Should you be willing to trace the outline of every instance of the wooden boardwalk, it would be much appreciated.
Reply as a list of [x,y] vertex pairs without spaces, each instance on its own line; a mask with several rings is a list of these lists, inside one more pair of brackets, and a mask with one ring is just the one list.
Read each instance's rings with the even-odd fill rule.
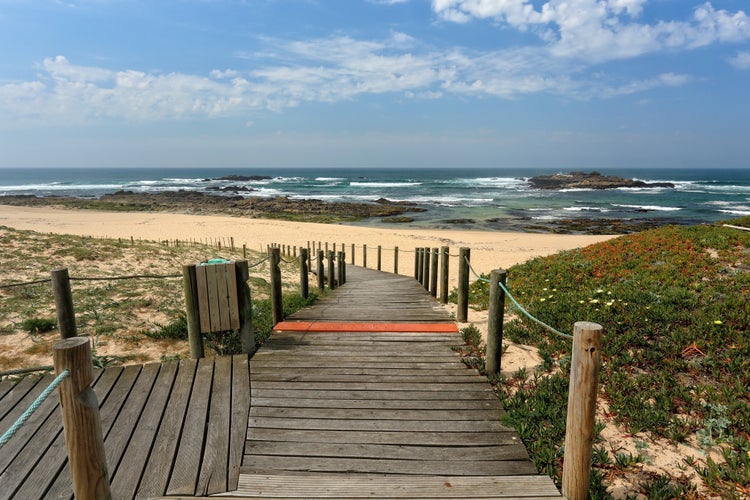
[[[105,448],[113,498],[145,498],[166,495],[203,495],[236,490],[246,433],[249,404],[249,381],[247,355],[229,357],[114,367],[98,370],[93,388],[99,402]],[[57,392],[55,391],[0,452],[0,499],[73,498]],[[0,382],[0,432],[5,432],[17,418],[51,382],[53,375],[30,377],[17,381]]]
[[561,497],[549,477],[538,475],[517,433],[498,421],[503,411],[486,379],[466,367],[451,347],[463,343],[447,312],[413,279],[355,267],[347,267],[347,283],[327,299],[288,318],[251,360],[251,406],[246,447],[237,490],[230,495],[251,498],[538,498]]

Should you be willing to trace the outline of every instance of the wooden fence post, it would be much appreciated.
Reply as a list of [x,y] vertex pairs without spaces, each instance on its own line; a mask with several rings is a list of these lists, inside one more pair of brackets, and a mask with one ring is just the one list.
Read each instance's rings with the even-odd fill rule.
[[399,270],[399,265],[398,267],[399,261],[399,250],[398,246],[394,246],[394,274],[398,274]]
[[600,357],[603,329],[599,324],[587,322],[577,322],[574,326],[574,337],[571,355],[570,378],[562,484],[562,494],[572,500],[587,499],[588,497],[595,418],[597,387],[601,360]]
[[440,290],[439,294],[441,303],[446,304],[448,303],[448,294],[449,272],[449,247],[443,246],[441,249],[441,269],[440,286]]
[[423,269],[423,285],[425,289],[429,291],[430,279],[430,263],[431,251],[429,247],[425,247],[423,250],[423,263],[422,261]]
[[75,498],[85,500],[110,499],[111,495],[97,397],[90,385],[93,380],[93,369],[89,339],[84,337],[75,337],[58,341],[53,347],[53,363],[57,374],[69,369],[70,375],[59,384],[58,390],[71,476]]
[[318,249],[317,254],[317,272],[318,288],[320,292],[323,292],[325,287],[324,282],[325,276],[324,265],[323,260],[324,262],[324,255],[322,250]]
[[[355,265],[355,245],[353,242],[351,245],[351,264],[354,265]],[[344,245],[342,243],[342,249],[344,249]]]
[[300,293],[304,299],[307,299],[309,295],[308,272],[308,250],[305,248],[300,248]]
[[61,338],[65,339],[77,336],[77,332],[74,308],[68,270],[67,268],[61,268],[51,271],[51,280],[56,309],[58,327]]
[[247,247],[245,243],[243,243],[243,259],[246,259],[247,257]]
[[198,296],[196,277],[196,264],[183,265],[182,271],[183,277],[183,288],[185,296],[186,319],[187,325],[190,350],[190,356],[195,359],[204,357],[204,352],[200,326]]
[[257,347],[255,341],[254,330],[252,320],[252,313],[251,290],[247,282],[249,279],[249,267],[247,261],[237,261],[235,264],[235,272],[237,283],[240,323],[240,339],[242,352],[251,355],[256,351]]
[[362,267],[366,268],[367,266],[367,245],[365,244],[363,244],[363,262]]
[[337,271],[338,277],[338,282],[339,286],[344,285],[344,273],[345,257],[343,252],[339,251],[337,254],[337,263],[338,267]]
[[271,248],[270,265],[270,274],[271,294],[273,325],[275,325],[283,320],[283,312],[282,289],[280,265],[280,248]]
[[501,369],[502,339],[503,337],[503,320],[505,293],[498,283],[505,285],[507,278],[507,272],[503,270],[492,270],[490,275],[489,294],[488,331],[487,337],[486,352],[486,361],[485,370],[488,375],[493,375],[499,373]]
[[377,250],[377,270],[381,271],[381,261],[382,263],[381,257],[382,249],[381,245],[378,245]]
[[420,263],[419,262],[419,257],[420,249],[415,247],[414,252],[414,277],[418,282],[419,280],[419,274],[421,267]]
[[329,287],[333,291],[336,287],[336,276],[334,270],[334,251],[328,252],[327,263],[328,271],[327,275]]
[[430,293],[432,297],[436,297],[437,295],[438,266],[438,248],[433,248],[432,251],[431,265],[430,278]]
[[459,250],[458,279],[458,290],[457,313],[457,322],[467,322],[468,314],[468,299],[469,277],[469,269],[470,249],[462,246]]

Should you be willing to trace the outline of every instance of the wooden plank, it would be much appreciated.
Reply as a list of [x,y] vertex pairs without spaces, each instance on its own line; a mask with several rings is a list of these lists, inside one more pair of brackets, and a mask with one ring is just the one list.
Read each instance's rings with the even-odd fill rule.
[[225,270],[227,281],[229,321],[229,329],[234,330],[238,330],[240,326],[239,294],[238,290],[235,263],[225,264]]
[[167,495],[194,494],[196,489],[200,466],[201,454],[195,451],[203,449],[204,437],[207,419],[214,364],[212,359],[203,358],[199,360],[193,384],[193,388],[185,415],[180,442],[166,493]]
[[450,432],[495,432],[512,431],[512,429],[502,425],[499,421],[483,422],[479,424],[475,421],[415,421],[393,420],[349,420],[319,419],[251,417],[248,425],[252,427],[262,427],[284,429],[315,430],[342,430],[424,432],[439,432],[443,431]]
[[388,384],[395,383],[412,383],[416,382],[449,384],[454,383],[460,383],[487,382],[480,379],[479,375],[469,373],[437,375],[401,375],[397,374],[391,375],[363,374],[320,374],[312,372],[297,372],[285,373],[282,377],[269,372],[260,372],[254,371],[251,378],[252,382],[269,381],[275,381],[296,383],[319,382],[367,382]]
[[251,391],[253,399],[259,397],[327,399],[364,399],[383,400],[387,399],[398,400],[419,400],[423,401],[440,400],[454,400],[458,401],[475,400],[497,400],[494,392],[490,390],[482,391],[423,391],[417,390],[405,391],[345,390],[287,389],[262,389],[253,384]]
[[[515,431],[495,432],[461,432],[441,431],[437,432],[421,431],[406,432],[394,431],[371,431],[367,432],[359,430],[348,431],[344,430],[309,430],[264,428],[248,428],[248,441],[281,441],[311,443],[379,444],[437,446],[476,446],[499,445],[515,445],[521,442]],[[252,450],[252,443],[248,443],[248,451]]]
[[245,438],[247,429],[250,404],[250,389],[249,366],[247,355],[233,355],[232,376],[231,418],[230,437],[230,447],[227,467],[228,471],[228,487],[231,491],[237,488],[242,460],[245,447]]
[[205,268],[206,272],[206,287],[207,291],[210,320],[210,332],[216,332],[221,331],[221,319],[219,291],[218,274],[214,265],[209,265],[205,266],[199,266]]
[[[217,295],[219,322],[221,331],[230,330],[230,309],[229,290],[227,280],[227,264],[221,264],[212,266],[216,275],[217,287]],[[232,276],[234,277],[234,265],[231,263]],[[236,294],[235,296],[235,304],[236,302]],[[236,279],[231,280],[236,282]]]
[[451,474],[464,476],[536,474],[536,470],[532,462],[528,460],[507,460],[503,461],[491,460],[459,461],[421,461],[409,460],[340,458],[272,456],[262,455],[254,455],[246,459],[246,464],[242,468],[242,473],[260,473],[266,470],[281,471],[365,473],[376,474],[446,475]]
[[24,377],[20,379],[11,378],[3,380],[0,380],[0,408],[9,408],[11,403],[9,401],[4,400],[5,396],[10,393],[19,381],[29,377]]
[[146,498],[165,494],[178,447],[181,443],[181,434],[197,366],[197,359],[185,359],[180,362],[177,374],[153,448],[156,452],[150,454],[136,497]]
[[32,377],[24,377],[21,381],[14,385],[8,395],[7,399],[0,408],[0,429],[3,433],[12,426],[15,421],[28,407],[31,402],[35,399],[37,394],[43,391],[43,387],[39,387],[36,393],[30,394],[39,382],[39,379]]
[[477,400],[423,400],[407,399],[403,400],[383,399],[353,399],[273,398],[253,397],[253,408],[268,407],[295,408],[328,408],[351,409],[379,409],[384,410],[401,409],[424,410],[462,410],[491,409],[501,415],[502,408],[497,399]]
[[[194,494],[202,495],[227,492],[227,464],[229,452],[229,432],[231,421],[231,390],[232,358],[228,356],[214,358],[214,364],[213,383],[211,388],[208,419],[205,440],[203,447],[203,458],[200,464],[197,486],[194,490]],[[198,450],[194,450],[194,454],[198,454]]]
[[348,499],[371,498],[404,498],[408,494],[408,498],[522,498],[526,499],[541,498],[562,498],[550,478],[545,476],[477,476],[465,477],[453,475],[439,476],[407,476],[391,475],[379,476],[356,474],[331,476],[327,475],[304,476],[292,475],[249,474],[242,477],[238,489],[234,494],[254,498],[307,498]]
[[[299,382],[294,384],[294,389],[323,390],[366,390],[389,391],[431,391],[435,392],[446,391],[472,391],[493,393],[491,387],[486,383],[477,382],[473,383],[438,383],[434,384],[418,383],[400,383],[384,384],[369,382],[333,382],[329,383],[323,382]],[[253,389],[285,389],[290,388],[289,382],[269,381],[257,381],[252,384]]]
[[196,268],[196,288],[198,299],[200,322],[200,327],[201,333],[207,333],[211,332],[211,320],[207,278],[207,266],[197,265]]
[[283,418],[306,419],[357,420],[386,420],[407,421],[411,420],[424,422],[429,421],[495,421],[499,419],[500,413],[492,409],[466,410],[386,409],[319,408],[262,407],[253,405],[250,411],[250,417],[257,418]]
[[350,369],[379,371],[398,370],[434,370],[442,373],[456,371],[464,372],[468,368],[461,363],[456,363],[455,357],[450,362],[438,361],[412,362],[408,360],[391,360],[379,361],[377,357],[372,358],[368,361],[353,362],[340,360],[332,367],[330,360],[302,357],[291,357],[284,359],[278,356],[265,357],[261,356],[254,356],[251,362],[253,370],[280,369],[278,368],[301,369],[308,368],[326,370],[337,370],[341,371]]
[[267,455],[293,457],[326,457],[361,459],[385,459],[431,461],[468,461],[525,460],[529,457],[522,443],[500,446],[496,445],[480,446],[442,446],[438,445],[428,446],[397,444],[362,444],[342,443],[254,441],[252,445],[252,452],[248,461],[252,464],[252,455]]

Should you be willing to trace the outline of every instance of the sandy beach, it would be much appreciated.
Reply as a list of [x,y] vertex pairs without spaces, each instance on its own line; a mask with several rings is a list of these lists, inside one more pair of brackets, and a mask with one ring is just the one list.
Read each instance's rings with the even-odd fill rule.
[[[234,239],[236,245],[246,244],[249,250],[262,250],[269,244],[304,246],[309,242],[337,243],[337,249],[344,243],[348,254],[351,250],[351,245],[355,243],[355,258],[358,265],[362,265],[362,246],[367,245],[367,265],[372,268],[376,266],[378,245],[382,246],[382,270],[393,271],[393,248],[399,247],[399,274],[412,275],[413,269],[414,247],[449,247],[452,255],[457,254],[460,247],[470,247],[472,265],[479,274],[493,269],[505,268],[538,256],[544,256],[606,240],[613,236],[539,234],[504,232],[409,229],[394,227],[365,227],[337,224],[322,224],[263,219],[255,219],[216,215],[194,215],[142,212],[104,212],[46,207],[20,207],[0,205],[0,225],[39,232],[99,237],[130,238],[149,240]],[[451,272],[451,286],[455,285],[455,273]],[[451,268],[455,270],[455,259],[451,260]]]

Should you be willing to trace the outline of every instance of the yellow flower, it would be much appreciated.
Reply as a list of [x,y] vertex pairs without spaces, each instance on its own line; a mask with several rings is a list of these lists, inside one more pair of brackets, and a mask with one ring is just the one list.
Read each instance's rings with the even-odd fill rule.
[[547,300],[545,298],[541,298],[540,301],[540,302],[544,302]]
[[714,323],[716,325],[721,325],[724,323],[720,320],[715,320]]

